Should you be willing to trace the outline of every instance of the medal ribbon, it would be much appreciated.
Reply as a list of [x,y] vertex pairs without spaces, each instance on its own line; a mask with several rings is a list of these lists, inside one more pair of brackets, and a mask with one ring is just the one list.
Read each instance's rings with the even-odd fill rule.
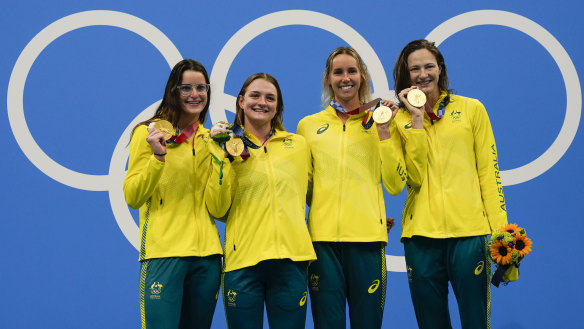
[[[253,149],[259,149],[261,146],[254,143],[250,140],[244,135],[244,131],[242,127],[236,124],[234,124],[232,129],[234,136],[238,137],[243,141],[244,145],[244,150],[241,155],[241,156],[244,161],[251,156],[247,148],[250,147]],[[273,127],[272,127],[269,134],[268,135],[266,141],[268,140],[274,135],[275,131]]]
[[427,102],[424,106],[425,111],[431,119],[437,121],[441,119],[444,116],[446,103],[450,100],[448,96],[444,98],[440,104],[436,115],[433,111],[433,109]]
[[[176,136],[176,135],[171,137],[167,142],[176,144],[180,144],[186,140],[191,137],[198,127],[200,123],[198,120],[197,122],[188,128],[184,130],[183,131],[180,135]],[[179,129],[179,128],[178,127],[176,132],[178,135]]]
[[345,110],[343,106],[333,99],[329,103],[331,107],[340,112],[345,113],[351,115],[359,114],[367,110],[367,113],[363,119],[362,125],[365,129],[369,129],[373,124],[372,113],[378,106],[382,98],[377,98],[353,110],[349,111]]

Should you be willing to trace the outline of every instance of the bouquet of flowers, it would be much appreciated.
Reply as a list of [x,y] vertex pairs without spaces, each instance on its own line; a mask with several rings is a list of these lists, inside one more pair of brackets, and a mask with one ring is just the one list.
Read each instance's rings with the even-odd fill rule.
[[493,233],[489,242],[491,258],[497,266],[496,270],[492,278],[491,283],[497,287],[502,280],[505,285],[518,279],[519,273],[519,266],[524,257],[531,252],[532,242],[526,235],[525,230],[515,224],[509,224]]

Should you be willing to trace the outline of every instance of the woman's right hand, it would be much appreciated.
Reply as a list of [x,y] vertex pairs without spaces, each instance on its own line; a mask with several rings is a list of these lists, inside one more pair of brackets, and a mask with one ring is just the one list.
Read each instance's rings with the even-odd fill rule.
[[233,131],[229,130],[229,125],[228,123],[223,121],[219,121],[214,124],[211,128],[209,133],[211,138],[216,142],[216,144],[220,145],[223,149],[225,144],[233,135]]
[[407,107],[412,116],[412,128],[419,129],[423,128],[424,109],[423,111],[424,105],[421,107],[415,107],[407,101],[407,94],[412,90],[417,88],[417,86],[412,86],[411,88],[406,88],[399,92],[398,97],[403,104]]
[[164,156],[166,153],[167,148],[166,145],[166,141],[163,134],[157,129],[153,127],[149,133],[145,140],[149,143],[153,150],[154,155],[159,161],[164,161]]

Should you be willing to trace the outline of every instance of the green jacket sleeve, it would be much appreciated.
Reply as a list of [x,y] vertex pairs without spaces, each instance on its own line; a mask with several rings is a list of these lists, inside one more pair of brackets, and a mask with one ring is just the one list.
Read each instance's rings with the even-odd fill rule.
[[130,207],[137,209],[149,199],[156,187],[165,167],[165,162],[158,161],[153,155],[152,148],[146,140],[148,134],[146,126],[139,126],[135,130],[130,143],[130,153],[127,173],[123,185],[123,189],[126,202]]
[[477,100],[475,114],[473,118],[473,129],[475,154],[477,169],[483,202],[489,223],[492,232],[507,224],[507,217],[506,208],[499,168],[497,150],[492,129],[486,110],[483,105]]
[[208,143],[209,159],[212,163],[211,170],[205,189],[204,197],[207,208],[211,216],[222,221],[230,208],[234,192],[233,184],[234,178],[231,163],[229,159],[225,157],[225,151],[215,142],[211,140]]

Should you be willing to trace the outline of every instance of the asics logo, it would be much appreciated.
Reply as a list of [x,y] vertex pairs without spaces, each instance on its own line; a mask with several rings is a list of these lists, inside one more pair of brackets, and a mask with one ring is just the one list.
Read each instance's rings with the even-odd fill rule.
[[380,282],[380,280],[374,280],[372,284],[368,289],[368,293],[372,294],[373,293],[378,289]]
[[482,270],[483,272],[484,266],[484,261],[480,261],[474,271],[474,274],[477,275],[481,274]]
[[324,125],[322,126],[317,130],[317,134],[321,134],[326,131],[329,127],[330,125],[328,123],[324,123],[326,124],[322,124]]
[[301,298],[299,302],[299,306],[304,306],[307,300],[307,291],[305,291],[302,298]]

